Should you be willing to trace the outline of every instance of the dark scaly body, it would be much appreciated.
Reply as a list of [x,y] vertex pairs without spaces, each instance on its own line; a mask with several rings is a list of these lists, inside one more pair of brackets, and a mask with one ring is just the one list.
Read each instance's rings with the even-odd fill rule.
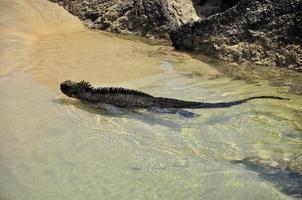
[[272,99],[279,99],[284,100],[284,98],[271,96],[263,96],[253,97],[241,100],[229,102],[210,103],[186,101],[175,99],[159,97],[155,97],[143,92],[121,88],[114,88],[110,87],[100,88],[93,88],[88,82],[82,81],[78,83],[74,82],[68,80],[60,84],[60,88],[63,93],[70,97],[79,99],[80,101],[87,102],[93,104],[109,104],[114,105],[118,107],[125,108],[149,108],[153,107],[164,108],[172,108],[181,109],[186,108],[190,109],[209,108],[223,108],[241,104],[253,99],[267,98]]

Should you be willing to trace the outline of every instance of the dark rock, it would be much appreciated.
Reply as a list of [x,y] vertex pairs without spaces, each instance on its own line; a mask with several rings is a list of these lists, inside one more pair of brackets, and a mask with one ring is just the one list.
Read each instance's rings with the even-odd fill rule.
[[71,13],[81,19],[88,27],[112,32],[150,37],[164,38],[168,39],[170,30],[180,26],[189,21],[198,19],[193,4],[191,0],[183,0],[181,1],[175,0],[100,0],[50,0],[50,1],[59,3],[61,5]]
[[[188,50],[205,54],[212,57],[220,59],[227,62],[232,62],[263,65],[275,65],[292,69],[298,71],[302,71],[302,51],[301,47],[302,41],[302,0],[285,0],[281,1],[277,0],[242,0],[234,6],[221,13],[213,15],[205,19],[194,22],[188,23],[177,29],[172,31],[170,36],[174,46],[178,49]],[[236,4],[236,1],[231,2]]]
[[276,185],[276,187],[286,194],[291,195],[298,198],[302,197],[302,157],[299,156],[289,161],[287,160],[269,160],[258,158],[247,158],[240,160],[235,160],[231,163],[239,164],[243,164],[247,169],[255,171],[259,174],[259,176],[265,180],[269,181]]

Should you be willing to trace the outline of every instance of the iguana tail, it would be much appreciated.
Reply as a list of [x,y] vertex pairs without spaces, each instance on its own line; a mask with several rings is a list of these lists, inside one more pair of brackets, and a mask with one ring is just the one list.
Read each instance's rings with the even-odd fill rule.
[[178,109],[185,108],[191,109],[210,108],[224,108],[231,107],[237,105],[239,105],[253,99],[271,99],[286,100],[290,100],[285,98],[272,96],[255,96],[257,97],[253,97],[240,100],[236,101],[226,102],[210,103],[202,102],[197,102],[185,101],[174,99],[157,97],[156,100],[156,104],[158,107],[165,108],[180,108]]
[[290,100],[285,98],[280,97],[270,96],[255,96],[257,97],[253,97],[240,100],[236,101],[227,102],[209,103],[202,103],[198,106],[195,108],[225,108],[230,107],[244,103],[245,103],[250,100],[257,99],[271,99],[286,100]]

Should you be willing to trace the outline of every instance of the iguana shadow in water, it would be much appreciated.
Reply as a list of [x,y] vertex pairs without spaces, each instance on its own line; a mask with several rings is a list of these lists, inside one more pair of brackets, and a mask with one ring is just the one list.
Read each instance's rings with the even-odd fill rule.
[[266,99],[289,100],[281,97],[269,96],[257,96],[235,101],[227,102],[210,103],[204,102],[185,101],[176,99],[160,97],[155,97],[149,94],[140,91],[121,88],[106,87],[96,88],[92,87],[90,83],[83,81],[79,82],[75,82],[68,80],[60,84],[60,88],[63,93],[69,97],[78,99],[82,102],[87,103],[96,107],[100,107],[106,105],[110,105],[114,106],[118,108],[127,109],[149,109],[162,112],[167,111],[171,113],[175,112],[178,113],[177,110],[182,109],[194,109],[217,108],[226,108],[238,105],[245,103],[250,100],[257,99]]
[[[165,117],[165,118],[161,117],[162,114],[176,114],[172,112],[174,111],[168,112],[162,112],[159,110],[152,110],[151,113],[138,110],[119,108],[115,106],[108,104],[99,105],[96,107],[92,104],[87,103],[79,101],[72,100],[72,99],[61,98],[57,97],[59,98],[54,98],[50,100],[51,105],[52,104],[58,104],[64,106],[73,106],[78,109],[92,114],[100,115],[111,117],[120,118],[126,116],[130,119],[133,119],[141,121],[150,125],[158,125],[166,127],[175,128],[180,128],[180,125],[173,120],[170,120]],[[197,115],[188,111],[189,114],[182,115],[178,113],[178,116],[187,118],[189,116],[191,119],[192,115]],[[151,114],[155,112],[157,114]]]

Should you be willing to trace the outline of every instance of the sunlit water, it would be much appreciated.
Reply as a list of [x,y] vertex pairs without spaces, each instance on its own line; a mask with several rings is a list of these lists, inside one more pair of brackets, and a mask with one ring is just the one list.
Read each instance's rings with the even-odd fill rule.
[[[71,16],[60,7],[45,0],[0,0],[0,73],[0,200],[65,199],[240,199],[290,199],[295,198],[284,193],[272,182],[262,179],[257,173],[229,161],[250,157],[290,160],[302,154],[302,96],[289,94],[286,85],[281,87],[271,87],[266,81],[248,84],[243,80],[235,80],[226,77],[214,68],[185,54],[175,52],[168,46],[154,45],[123,39],[113,35],[86,30],[78,20]],[[222,109],[185,110],[174,113],[157,112],[144,110],[127,111],[123,110],[96,110],[63,96],[59,91],[58,84],[67,79],[78,81],[82,79],[87,80],[98,86],[121,86],[144,91],[153,95],[196,101],[214,102],[235,100],[256,95],[272,95],[290,98],[290,101],[263,100],[254,100],[238,106]]]

